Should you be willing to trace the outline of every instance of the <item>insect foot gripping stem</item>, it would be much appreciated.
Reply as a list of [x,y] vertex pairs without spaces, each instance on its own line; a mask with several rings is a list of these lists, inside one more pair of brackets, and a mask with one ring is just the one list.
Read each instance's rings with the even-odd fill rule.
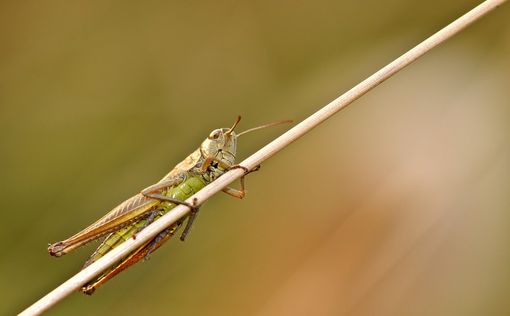
[[242,166],[238,164],[237,165],[233,165],[229,167],[228,171],[235,169],[240,169],[244,170],[245,174],[244,173],[243,177],[249,174],[250,173],[255,172],[260,170],[261,166],[262,165],[258,165],[252,169],[251,170],[246,167]]
[[228,168],[229,171],[235,169],[241,169],[245,172],[244,173],[240,178],[241,189],[239,190],[228,187],[225,187],[222,191],[232,196],[237,198],[242,199],[246,196],[247,192],[245,188],[245,176],[250,173],[253,172],[257,171],[260,169],[260,165],[257,166],[251,170],[243,166],[239,165],[234,165]]

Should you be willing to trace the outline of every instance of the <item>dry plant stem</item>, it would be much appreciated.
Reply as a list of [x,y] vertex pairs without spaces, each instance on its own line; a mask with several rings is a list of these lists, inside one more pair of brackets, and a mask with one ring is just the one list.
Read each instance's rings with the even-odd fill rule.
[[[498,6],[502,4],[507,0],[487,0],[447,26],[401,56],[360,83],[315,113],[304,120],[239,164],[249,169],[254,168],[270,157],[355,100],[436,46],[440,44]],[[19,315],[39,315],[109,267],[147,241],[153,238],[161,231],[189,213],[189,208],[183,205],[179,205],[156,221],[148,226],[138,234],[136,239],[130,239],[108,253],[103,257],[62,284],[25,310]],[[187,200],[190,205],[195,197],[200,204],[235,180],[240,178],[245,172],[241,169],[235,169],[228,172]]]

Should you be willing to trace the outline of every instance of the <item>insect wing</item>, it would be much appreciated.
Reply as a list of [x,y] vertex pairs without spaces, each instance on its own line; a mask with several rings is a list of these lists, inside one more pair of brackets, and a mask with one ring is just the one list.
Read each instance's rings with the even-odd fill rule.
[[143,216],[143,215],[161,202],[157,200],[145,197],[141,194],[137,194],[120,204],[100,219],[83,230],[67,239],[56,243],[49,246],[48,250],[51,255],[56,256],[61,256],[79,247],[108,233],[116,230],[130,223]]

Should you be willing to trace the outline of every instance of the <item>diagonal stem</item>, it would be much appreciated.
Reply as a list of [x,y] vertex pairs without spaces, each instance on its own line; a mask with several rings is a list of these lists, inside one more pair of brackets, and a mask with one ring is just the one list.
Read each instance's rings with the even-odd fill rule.
[[[435,47],[442,43],[506,1],[507,0],[487,0],[428,38],[345,93],[322,108],[295,126],[243,161],[240,165],[250,169],[254,168],[270,157],[275,154],[348,105]],[[36,315],[41,314],[118,261],[143,244],[157,235],[162,231],[188,214],[190,210],[188,206],[179,205],[139,233],[136,239],[130,239],[66,281],[22,312],[20,315]],[[244,175],[244,171],[240,169],[234,169],[229,171],[186,201],[191,205],[195,198],[199,205],[229,184]]]

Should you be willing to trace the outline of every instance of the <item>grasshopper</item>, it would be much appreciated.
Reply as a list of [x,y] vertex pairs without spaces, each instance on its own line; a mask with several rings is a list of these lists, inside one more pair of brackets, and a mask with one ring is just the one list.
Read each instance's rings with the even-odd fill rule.
[[235,164],[237,140],[242,134],[291,121],[282,121],[268,124],[249,129],[237,135],[234,130],[242,117],[238,116],[232,127],[213,130],[197,149],[175,167],[157,183],[148,187],[120,204],[94,223],[76,234],[62,241],[49,245],[48,251],[51,256],[59,257],[89,242],[106,236],[99,246],[84,264],[84,268],[96,261],[108,252],[130,238],[135,238],[137,233],[179,204],[187,205],[192,210],[187,217],[181,219],[164,230],[154,238],[135,250],[115,265],[81,288],[82,292],[90,295],[100,286],[128,267],[147,257],[177,232],[187,218],[187,221],[180,238],[184,242],[198,212],[198,208],[195,201],[192,205],[184,201],[227,171],[236,168],[242,168],[246,173],[240,178],[241,190],[229,187],[223,188],[224,192],[234,197],[242,199],[246,194],[243,176],[258,169],[251,170]]

